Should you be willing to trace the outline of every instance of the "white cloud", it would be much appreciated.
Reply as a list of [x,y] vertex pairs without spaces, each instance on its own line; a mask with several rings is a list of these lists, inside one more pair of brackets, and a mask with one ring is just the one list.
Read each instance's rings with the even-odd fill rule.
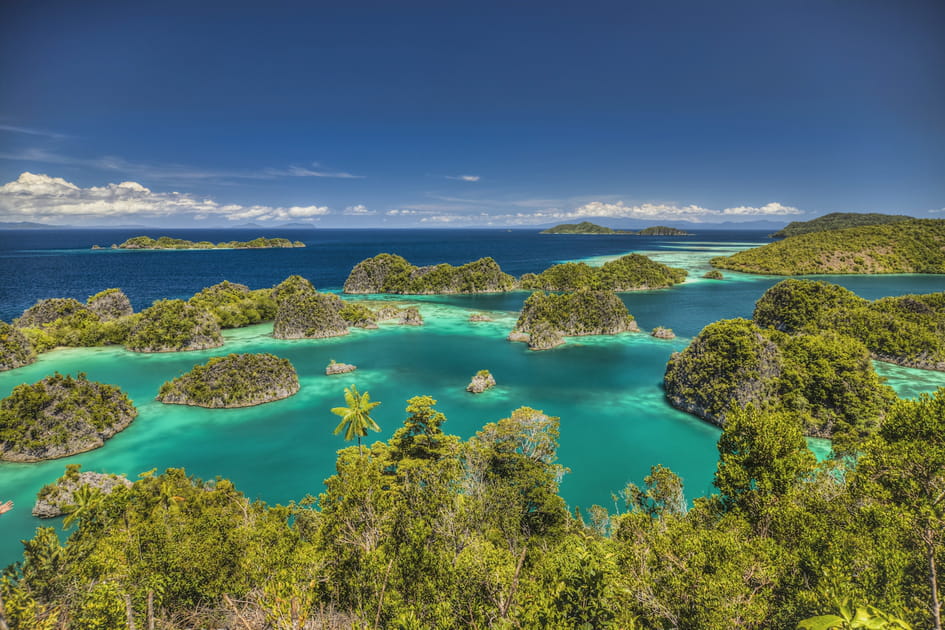
[[367,216],[376,215],[378,211],[370,210],[362,204],[358,204],[358,205],[346,207],[342,214],[352,216]]
[[477,182],[482,178],[477,175],[459,175],[457,176],[446,176],[447,179],[463,181],[468,182]]
[[64,134],[42,130],[5,124],[0,124],[0,131],[3,131],[28,135],[39,136],[55,139],[60,139],[68,137]]
[[322,206],[273,207],[257,205],[247,206],[236,204],[222,205],[210,199],[198,199],[191,195],[175,192],[155,192],[136,182],[129,181],[98,187],[81,188],[61,178],[25,172],[16,180],[0,186],[0,218],[7,220],[81,220],[137,216],[160,217],[182,214],[192,214],[205,217],[211,215],[222,216],[230,220],[256,219],[262,221],[313,217],[328,214],[329,208]]
[[[275,176],[315,177],[324,178],[357,179],[365,178],[361,175],[356,175],[345,172],[331,172],[318,170],[314,170],[310,168],[292,166],[285,170],[268,169],[264,172],[269,173]],[[313,163],[313,166],[317,167],[318,163]]]
[[801,210],[774,202],[759,207],[741,206],[717,210],[695,205],[654,204],[648,203],[636,205],[628,205],[621,201],[610,203],[595,201],[583,205],[570,212],[551,214],[555,218],[606,217],[676,220],[700,221],[707,217],[719,217],[727,215],[750,216],[789,215],[804,214]]

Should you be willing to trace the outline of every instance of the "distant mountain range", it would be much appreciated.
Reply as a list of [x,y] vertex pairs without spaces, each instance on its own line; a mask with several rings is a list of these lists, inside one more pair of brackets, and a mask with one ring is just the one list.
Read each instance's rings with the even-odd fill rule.
[[[786,221],[759,220],[739,222],[729,221],[717,223],[699,223],[687,221],[674,221],[629,219],[608,217],[582,217],[582,220],[601,224],[614,229],[625,229],[638,230],[652,226],[656,223],[663,226],[672,227],[688,231],[721,230],[779,230],[786,225]],[[528,226],[527,229],[549,229],[559,224],[557,222],[537,225]]]

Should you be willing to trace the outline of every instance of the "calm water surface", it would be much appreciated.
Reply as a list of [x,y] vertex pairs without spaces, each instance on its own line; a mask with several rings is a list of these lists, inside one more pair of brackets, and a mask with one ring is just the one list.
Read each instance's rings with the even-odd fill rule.
[[[0,463],[0,499],[14,499],[17,508],[0,518],[0,566],[19,558],[22,540],[44,522],[29,515],[36,492],[74,462],[86,469],[135,475],[153,468],[182,467],[201,478],[228,477],[249,496],[280,504],[322,491],[322,481],[334,472],[335,451],[344,446],[328,408],[341,404],[343,387],[352,383],[382,402],[375,415],[383,431],[371,437],[386,440],[403,421],[409,396],[431,394],[449,419],[444,429],[467,438],[488,422],[504,418],[524,404],[561,418],[559,462],[570,469],[560,491],[571,506],[612,505],[611,495],[630,482],[640,483],[653,464],[667,465],[683,477],[689,499],[710,492],[719,430],[666,404],[661,387],[665,362],[707,324],[728,317],[750,317],[755,300],[780,278],[728,273],[723,281],[701,280],[711,257],[769,241],[763,232],[710,232],[670,239],[623,236],[548,236],[529,231],[481,230],[303,230],[285,232],[184,230],[166,233],[194,240],[244,240],[258,236],[282,236],[307,243],[306,249],[240,251],[148,252],[90,250],[91,244],[108,245],[138,234],[141,230],[0,231],[0,318],[9,321],[40,298],[66,296],[82,300],[107,287],[122,287],[138,310],[157,298],[186,296],[225,279],[257,288],[271,286],[294,272],[310,278],[321,290],[338,290],[354,263],[384,251],[400,254],[415,264],[460,263],[491,255],[510,273],[536,272],[561,260],[585,260],[594,265],[634,250],[690,271],[690,281],[672,289],[622,294],[644,331],[661,325],[673,328],[680,337],[666,342],[641,334],[573,339],[557,350],[535,353],[504,340],[527,293],[395,299],[417,303],[427,323],[421,328],[389,326],[328,340],[283,341],[271,338],[271,323],[225,332],[225,347],[208,351],[152,355],[133,354],[120,348],[64,349],[42,355],[35,364],[0,374],[0,396],[6,396],[17,384],[36,381],[54,372],[87,372],[91,379],[121,386],[140,409],[136,422],[97,451],[37,464]],[[293,361],[303,388],[290,399],[247,409],[215,410],[163,405],[153,400],[161,384],[211,357],[234,352],[271,352]],[[899,275],[866,277],[826,277],[868,298],[945,290],[942,276]],[[912,397],[945,385],[945,374],[877,365],[901,395]],[[483,367],[493,371],[499,387],[476,397],[463,391],[471,376]],[[323,374],[330,359],[358,364],[357,373],[332,377]],[[466,320],[472,312],[489,312],[495,321],[471,324]]]

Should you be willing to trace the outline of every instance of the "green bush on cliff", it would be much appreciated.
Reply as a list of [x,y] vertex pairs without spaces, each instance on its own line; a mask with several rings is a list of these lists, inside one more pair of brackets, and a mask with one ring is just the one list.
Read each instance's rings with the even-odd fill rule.
[[71,298],[53,298],[39,301],[14,322],[36,351],[42,353],[58,346],[73,347],[87,347],[124,343],[136,316],[130,315],[104,320],[87,306]]
[[270,293],[271,298],[277,302],[301,293],[310,294],[314,294],[316,290],[313,284],[307,279],[299,275],[291,275],[273,288]]
[[220,328],[215,317],[205,309],[181,300],[159,300],[139,314],[125,345],[130,350],[142,352],[184,351],[216,347],[223,344]]
[[34,384],[18,385],[9,396],[0,401],[0,459],[19,461],[32,461],[63,456],[100,446],[105,439],[126,426],[138,414],[128,397],[117,387],[89,381],[83,372],[74,377],[57,373]]
[[511,290],[514,286],[514,278],[502,272],[498,264],[491,258],[484,258],[456,267],[446,264],[424,267],[416,267],[400,256],[383,253],[360,262],[352,270],[344,285],[344,293],[438,294],[498,292]]
[[883,225],[871,225],[803,234],[724,257],[712,258],[712,266],[744,272],[783,275],[827,274],[916,273],[945,274],[945,219],[912,219]]
[[876,358],[908,366],[944,370],[945,366],[945,292],[921,295],[908,295],[885,298],[871,302],[840,286],[820,281],[790,279],[781,282],[769,289],[756,303],[753,319],[762,327],[772,327],[789,333],[834,330],[861,341]]
[[868,350],[857,340],[831,332],[788,334],[770,328],[762,329],[750,320],[736,319],[716,322],[704,328],[684,351],[674,354],[668,363],[664,381],[667,397],[674,406],[721,424],[732,407],[744,407],[751,404],[760,409],[781,409],[794,413],[808,435],[841,439],[840,448],[857,443],[874,429],[895,399],[895,394],[874,371]]
[[32,346],[29,341],[20,330],[7,323],[0,321],[0,371],[12,369],[31,363],[35,360],[35,354]]
[[224,281],[210,287],[205,288],[190,298],[189,302],[208,311],[215,316],[221,328],[225,329],[241,327],[274,319],[276,311],[276,302],[271,296],[272,290],[264,289],[252,291],[245,285]]
[[554,291],[573,291],[582,289],[622,291],[663,288],[684,282],[687,272],[683,269],[669,267],[640,254],[630,254],[605,263],[602,267],[592,267],[584,263],[566,263],[555,265],[538,274],[524,274],[520,280],[522,289]]
[[602,334],[613,334],[636,329],[636,324],[622,301],[612,291],[578,291],[573,293],[557,294],[547,294],[537,291],[527,298],[516,324],[516,330],[529,333],[540,323],[545,323],[562,334],[568,336]]
[[214,357],[204,364],[195,366],[190,372],[162,385],[157,398],[162,402],[216,408],[249,406],[281,399],[292,395],[300,389],[296,372],[289,359],[282,359],[271,354],[231,354],[224,357]]
[[280,339],[323,338],[348,334],[347,324],[340,314],[345,304],[337,295],[325,293],[308,293],[303,291],[286,298],[280,298],[273,328],[273,336]]

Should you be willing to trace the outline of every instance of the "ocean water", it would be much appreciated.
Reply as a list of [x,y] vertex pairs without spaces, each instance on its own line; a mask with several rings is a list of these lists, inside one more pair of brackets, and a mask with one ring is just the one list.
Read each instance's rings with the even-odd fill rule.
[[[374,415],[383,430],[367,439],[387,439],[403,422],[408,397],[431,394],[449,419],[443,429],[466,437],[524,404],[561,418],[559,462],[570,469],[560,489],[570,506],[613,505],[611,497],[629,482],[640,483],[653,464],[665,464],[683,477],[689,499],[711,492],[719,429],[668,406],[660,385],[667,360],[707,324],[725,317],[750,317],[754,301],[780,278],[730,273],[721,282],[701,279],[711,257],[768,241],[762,232],[706,232],[670,239],[623,236],[548,236],[529,231],[480,230],[404,231],[317,230],[266,234],[305,241],[306,249],[245,251],[171,252],[90,251],[91,245],[119,242],[141,230],[0,231],[0,318],[8,321],[40,298],[58,296],[85,297],[110,286],[122,287],[138,309],[161,297],[187,297],[205,286],[227,279],[257,287],[271,286],[294,272],[311,278],[321,290],[339,290],[350,268],[360,260],[386,250],[419,264],[460,263],[491,255],[510,273],[534,272],[562,260],[584,260],[594,265],[631,251],[646,253],[663,262],[690,269],[690,280],[672,289],[626,293],[623,298],[645,332],[659,325],[671,327],[680,336],[667,342],[642,333],[569,339],[561,348],[537,353],[505,340],[527,293],[466,296],[375,296],[370,299],[417,303],[427,323],[422,327],[386,326],[333,339],[287,341],[272,339],[270,323],[225,332],[226,345],[215,350],[153,355],[131,353],[121,348],[61,349],[42,355],[35,364],[0,374],[0,396],[6,396],[17,384],[36,381],[52,373],[87,372],[91,379],[120,386],[134,400],[140,414],[132,425],[95,451],[59,460],[30,464],[0,463],[0,500],[13,499],[17,508],[0,518],[0,566],[19,558],[22,539],[30,537],[36,526],[60,524],[32,518],[29,512],[39,487],[58,478],[68,463],[81,463],[84,469],[137,475],[152,468],[183,467],[200,478],[228,477],[247,495],[275,504],[321,492],[323,480],[334,472],[335,452],[346,444],[332,433],[336,418],[328,410],[342,402],[343,387],[353,383],[382,403]],[[160,385],[212,357],[232,352],[271,352],[292,361],[300,376],[302,391],[287,400],[244,409],[210,410],[157,403],[154,398]],[[826,277],[868,298],[945,289],[942,276]],[[912,397],[945,385],[945,374],[876,364],[902,396]],[[187,230],[168,233],[196,240],[245,240],[263,233]],[[495,375],[499,386],[477,397],[463,391],[473,373],[485,367]],[[323,370],[331,359],[359,365],[355,373],[328,377]],[[470,324],[467,317],[474,312],[488,312],[495,321]],[[823,452],[823,442],[811,446]]]

